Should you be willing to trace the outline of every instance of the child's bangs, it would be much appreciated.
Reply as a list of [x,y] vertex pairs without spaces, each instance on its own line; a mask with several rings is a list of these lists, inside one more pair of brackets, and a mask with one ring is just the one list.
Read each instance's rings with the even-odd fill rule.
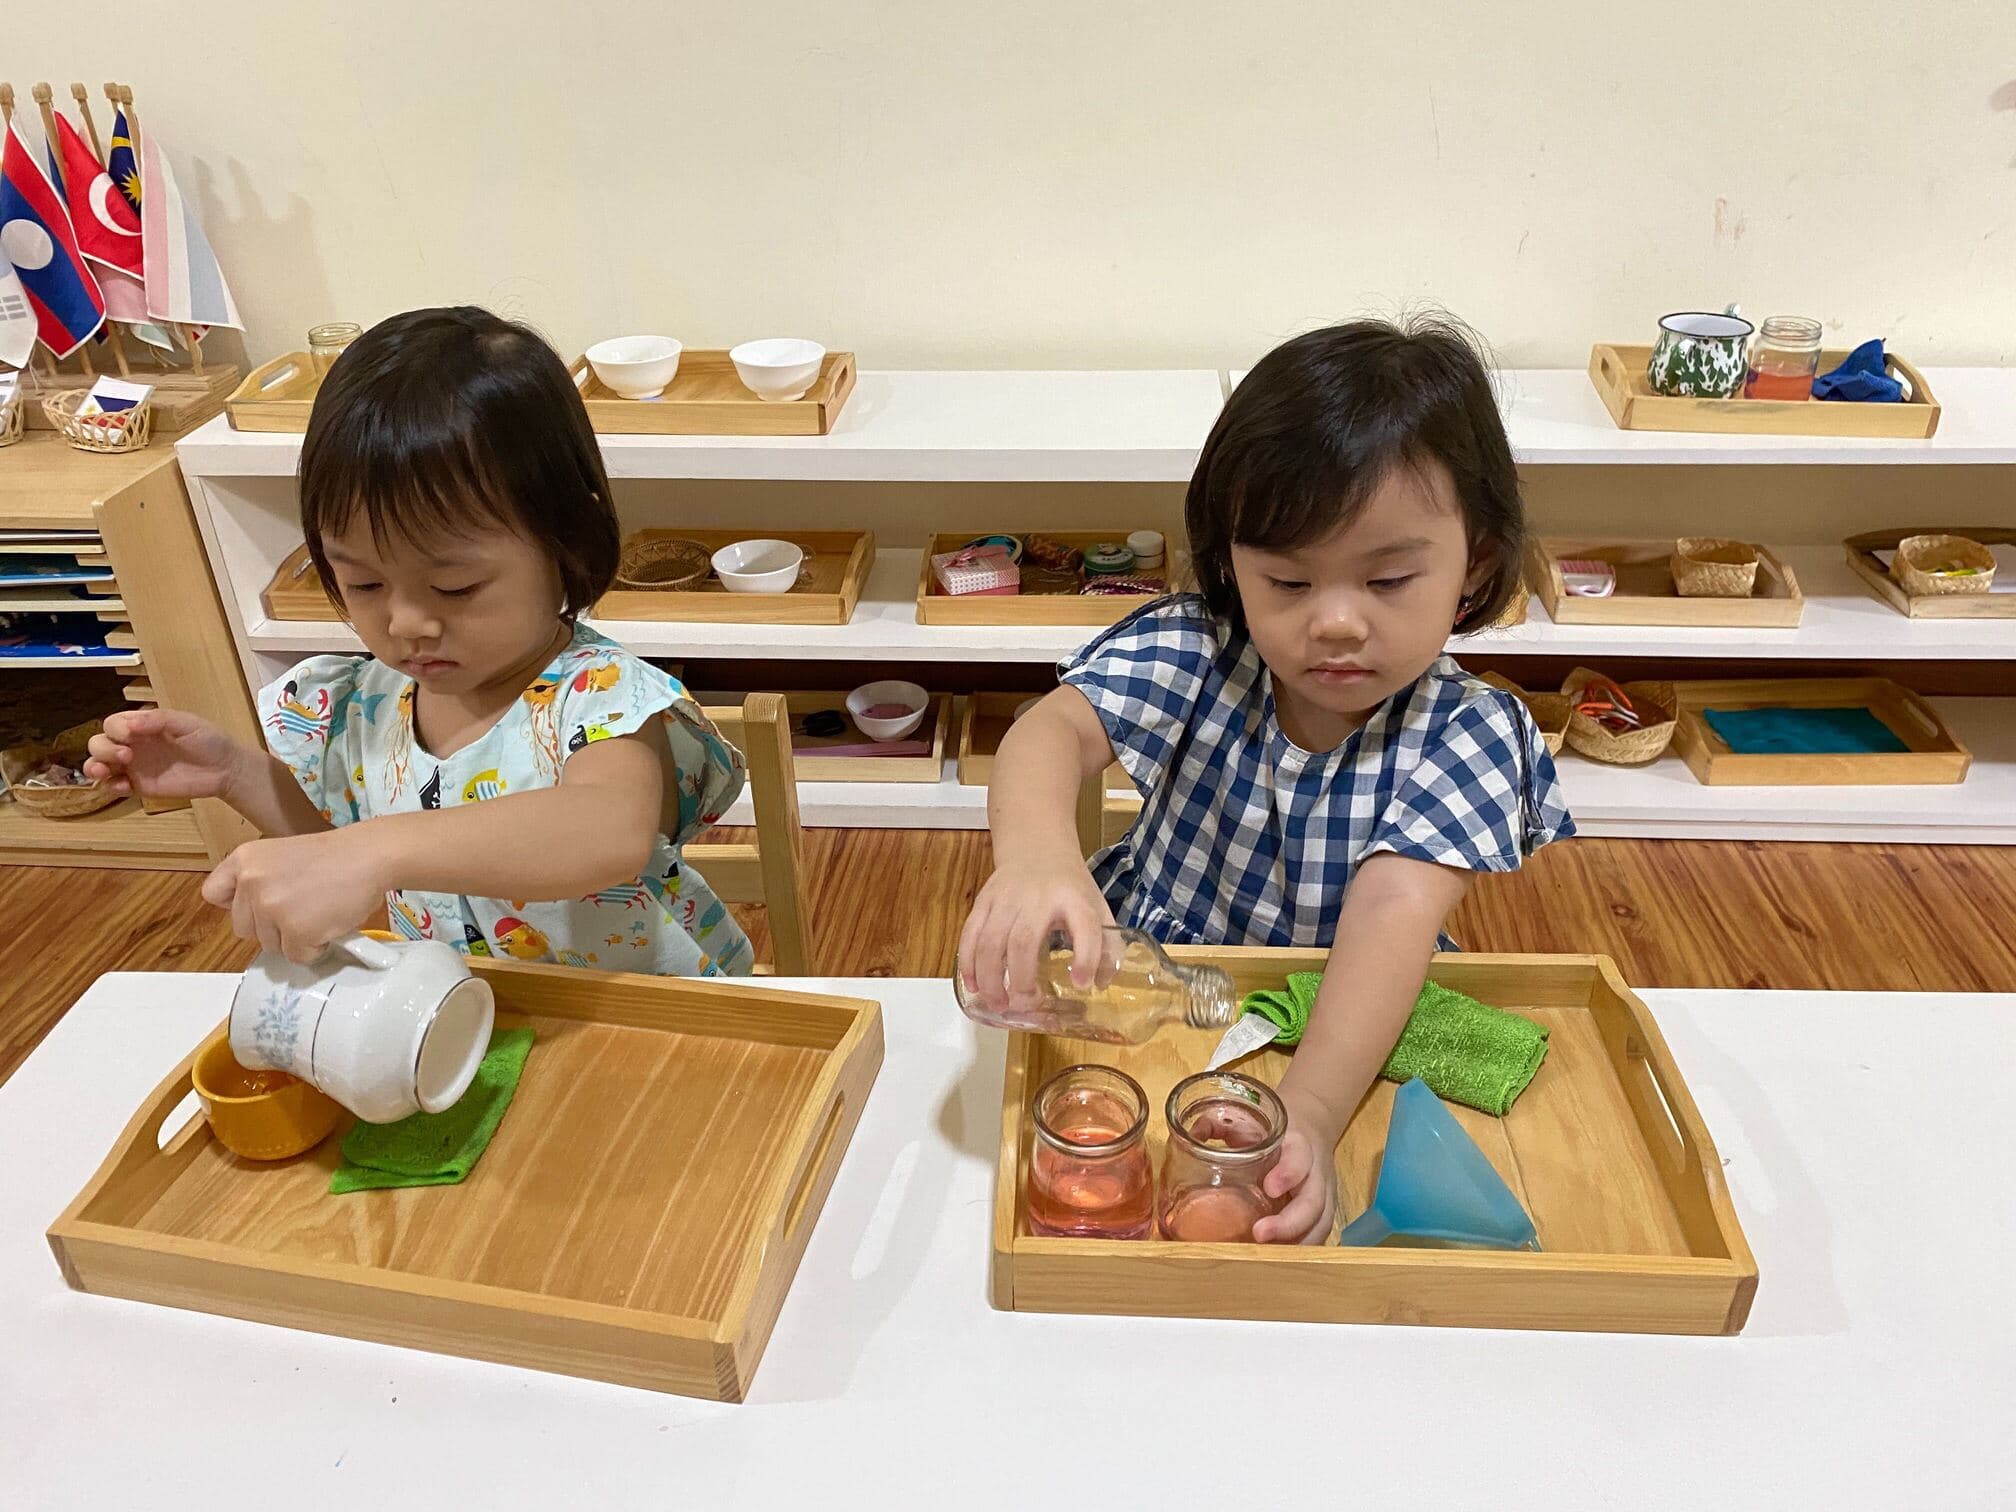
[[473,530],[485,527],[520,528],[502,483],[459,428],[405,425],[382,426],[384,433],[349,451],[326,469],[318,469],[312,501],[304,478],[303,513],[322,538],[345,533],[362,517],[370,531],[374,547],[382,554],[399,542],[424,551],[460,539]]
[[1327,454],[1300,457],[1285,445],[1277,456],[1248,456],[1236,464],[1225,494],[1229,505],[1226,538],[1229,543],[1276,553],[1292,552],[1316,543],[1350,526],[1385,479],[1397,469],[1412,466],[1412,459],[1399,446],[1351,447],[1349,455]]

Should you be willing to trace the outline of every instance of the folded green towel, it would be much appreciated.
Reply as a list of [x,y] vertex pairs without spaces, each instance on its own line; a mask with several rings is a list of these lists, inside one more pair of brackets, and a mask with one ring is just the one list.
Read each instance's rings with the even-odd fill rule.
[[[1532,1080],[1547,1053],[1549,1030],[1522,1016],[1485,1004],[1432,981],[1425,983],[1413,1011],[1381,1074],[1400,1083],[1419,1076],[1437,1096],[1502,1117]],[[1306,1029],[1322,979],[1320,972],[1289,973],[1285,990],[1259,991],[1242,1000],[1243,1012],[1262,1016],[1281,1028],[1273,1043],[1286,1048],[1298,1043]]]
[[437,1114],[418,1113],[390,1124],[356,1123],[342,1142],[343,1162],[333,1174],[329,1191],[337,1195],[379,1188],[456,1184],[464,1181],[484,1152],[516,1091],[534,1036],[528,1027],[496,1032],[468,1091],[455,1105]]

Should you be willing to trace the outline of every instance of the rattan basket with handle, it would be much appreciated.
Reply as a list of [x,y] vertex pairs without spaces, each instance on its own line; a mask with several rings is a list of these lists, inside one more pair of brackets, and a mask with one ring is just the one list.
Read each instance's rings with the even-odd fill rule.
[[28,743],[0,751],[0,774],[5,776],[12,798],[25,809],[43,818],[73,818],[88,814],[119,802],[122,795],[103,785],[36,786],[26,782],[28,775],[51,760],[81,770],[90,738],[102,729],[102,720],[94,720],[64,731],[46,743]]
[[5,447],[22,440],[25,433],[25,402],[16,391],[12,393],[4,400],[0,400],[0,447]]
[[1677,592],[1683,597],[1747,598],[1753,594],[1760,558],[1758,550],[1748,543],[1723,538],[1679,537],[1670,558],[1670,569]]
[[1892,574],[1911,596],[1986,593],[1992,588],[1997,559],[1987,546],[1963,536],[1938,534],[1908,536],[1899,543],[1892,564]]
[[1677,695],[1671,682],[1645,681],[1625,683],[1620,687],[1647,723],[1638,728],[1617,732],[1576,708],[1587,685],[1599,675],[1590,669],[1577,667],[1564,682],[1563,691],[1572,705],[1565,739],[1569,747],[1591,759],[1613,765],[1641,765],[1657,759],[1669,746],[1677,725]]

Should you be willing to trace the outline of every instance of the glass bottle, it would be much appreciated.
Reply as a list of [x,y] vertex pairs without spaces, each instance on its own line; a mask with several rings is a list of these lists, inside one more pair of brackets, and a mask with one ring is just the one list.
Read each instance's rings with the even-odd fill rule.
[[1744,392],[1746,398],[1792,401],[1809,400],[1819,364],[1822,336],[1821,322],[1803,317],[1778,316],[1765,319],[1752,346]]
[[1165,1026],[1182,1025],[1201,1029],[1228,1028],[1239,1016],[1239,999],[1229,974],[1216,967],[1177,965],[1145,932],[1109,926],[1102,931],[1101,957],[1087,986],[1080,986],[1071,976],[1075,958],[1067,934],[1053,931],[1037,963],[1037,1000],[1032,1009],[1012,1009],[999,1002],[984,1003],[968,992],[962,977],[954,975],[955,994],[964,1013],[979,1022],[997,1027],[1114,1043],[1141,1044]]
[[1165,1108],[1168,1135],[1160,1175],[1160,1232],[1165,1239],[1205,1243],[1250,1241],[1255,1222],[1278,1211],[1282,1203],[1265,1194],[1261,1184],[1277,1163],[1287,1122],[1285,1108],[1272,1088],[1247,1076],[1223,1071],[1194,1074],[1173,1087]]
[[308,334],[311,364],[316,374],[325,376],[344,349],[362,334],[360,325],[347,322],[335,322],[312,327]]
[[1144,1139],[1148,1099],[1139,1084],[1120,1070],[1092,1065],[1073,1065],[1058,1072],[1039,1088],[1032,1105],[1035,1132],[1024,1195],[1031,1232],[1043,1236],[1128,1240],[1149,1238],[1155,1222],[1154,1179]]

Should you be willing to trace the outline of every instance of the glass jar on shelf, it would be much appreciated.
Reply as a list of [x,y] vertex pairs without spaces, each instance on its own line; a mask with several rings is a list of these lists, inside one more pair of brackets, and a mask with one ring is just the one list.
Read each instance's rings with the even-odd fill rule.
[[1056,1072],[1037,1092],[1032,1105],[1034,1136],[1024,1190],[1030,1232],[1041,1236],[1122,1240],[1145,1239],[1152,1233],[1155,1221],[1154,1178],[1145,1142],[1148,1106],[1145,1092],[1133,1078],[1111,1067],[1075,1065]]
[[1764,319],[1751,349],[1744,393],[1745,398],[1803,402],[1810,398],[1820,359],[1822,328],[1819,321],[1803,317],[1777,316]]
[[1262,1183],[1278,1162],[1287,1122],[1284,1106],[1272,1087],[1241,1074],[1219,1071],[1192,1075],[1173,1087],[1165,1108],[1167,1135],[1160,1176],[1159,1223],[1164,1239],[1205,1243],[1251,1241],[1254,1223],[1277,1212],[1282,1204],[1265,1193]]
[[362,334],[360,325],[348,322],[337,322],[318,325],[310,329],[308,334],[311,365],[316,375],[326,375],[344,349]]

